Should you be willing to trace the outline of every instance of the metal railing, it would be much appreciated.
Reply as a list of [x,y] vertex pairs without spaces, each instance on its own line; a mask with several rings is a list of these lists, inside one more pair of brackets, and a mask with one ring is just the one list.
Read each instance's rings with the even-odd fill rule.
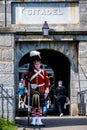
[[81,115],[87,115],[87,90],[79,92],[78,93],[78,114]]
[[5,89],[3,85],[4,84],[0,84],[0,116],[1,118],[5,118],[7,120],[13,120],[14,121],[15,114],[15,110],[14,107],[15,109],[14,104],[13,91],[14,90],[7,88],[9,89]]

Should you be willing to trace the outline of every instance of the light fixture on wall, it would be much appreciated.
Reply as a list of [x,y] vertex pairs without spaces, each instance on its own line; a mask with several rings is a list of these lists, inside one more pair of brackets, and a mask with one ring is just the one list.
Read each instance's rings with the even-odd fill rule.
[[43,25],[42,30],[44,36],[48,36],[49,34],[49,27],[47,21],[45,21]]

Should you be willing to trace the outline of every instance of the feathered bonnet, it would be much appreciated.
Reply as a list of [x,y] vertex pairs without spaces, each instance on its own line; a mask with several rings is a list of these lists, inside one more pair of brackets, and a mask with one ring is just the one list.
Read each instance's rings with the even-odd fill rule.
[[41,60],[40,52],[35,50],[36,51],[31,51],[30,54],[30,61],[32,62],[36,60],[38,61],[42,61]]
[[32,70],[33,68],[33,63],[35,60],[40,61],[41,61],[41,59],[40,52],[35,50],[33,51],[31,51],[30,54],[30,65],[29,70]]

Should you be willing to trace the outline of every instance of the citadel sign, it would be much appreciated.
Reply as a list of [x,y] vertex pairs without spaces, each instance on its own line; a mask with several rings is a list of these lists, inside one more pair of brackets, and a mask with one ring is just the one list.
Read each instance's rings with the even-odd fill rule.
[[31,9],[25,8],[22,10],[22,14],[23,13],[26,15],[27,12],[27,15],[62,15],[63,14],[61,8],[57,8],[49,9],[44,8],[46,9],[33,9],[35,8]]
[[[16,24],[43,24],[45,20],[46,21],[50,24],[78,24],[79,22],[79,12],[78,3],[74,3],[72,6],[72,3],[60,3],[56,2],[52,3],[46,3],[48,2],[41,4],[40,2],[36,3],[38,2],[33,3],[33,2],[31,3],[13,3],[12,6],[12,21]],[[15,15],[15,19],[13,18]]]

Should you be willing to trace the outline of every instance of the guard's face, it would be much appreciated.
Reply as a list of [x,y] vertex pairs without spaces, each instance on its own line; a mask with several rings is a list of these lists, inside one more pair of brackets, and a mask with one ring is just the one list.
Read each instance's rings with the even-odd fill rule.
[[40,68],[40,66],[41,62],[36,60],[35,62],[34,60],[34,68],[37,70],[41,69]]

